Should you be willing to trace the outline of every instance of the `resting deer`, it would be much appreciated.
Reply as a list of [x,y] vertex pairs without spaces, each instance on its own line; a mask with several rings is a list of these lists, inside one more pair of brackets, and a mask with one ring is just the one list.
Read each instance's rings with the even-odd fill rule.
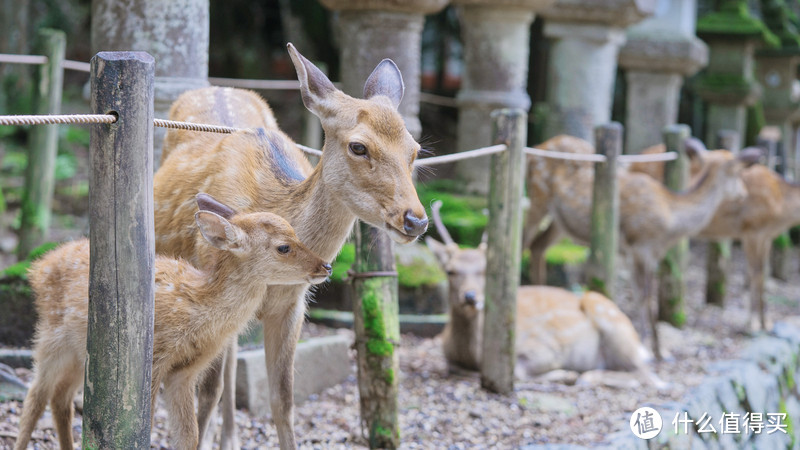
[[[192,192],[203,190],[242,212],[263,210],[284,216],[310,249],[324,258],[333,259],[343,245],[357,218],[387,232],[398,243],[411,243],[426,230],[428,221],[412,181],[412,165],[421,147],[409,134],[397,109],[404,91],[401,73],[391,60],[383,60],[366,80],[363,99],[352,98],[335,88],[325,75],[289,44],[288,49],[298,74],[304,105],[320,119],[326,136],[320,161],[314,169],[296,145],[279,129],[268,105],[253,92],[226,88],[206,88],[185,93],[171,106],[170,119],[251,128],[228,135],[174,131],[167,132],[160,168],[154,179],[156,252],[183,257],[202,267],[207,263],[208,246],[198,240],[189,205]],[[294,354],[306,308],[308,285],[298,286],[271,286],[259,297],[263,304],[256,314],[263,324],[271,410],[282,449],[296,448],[293,426],[293,400]],[[222,449],[238,449],[233,418],[234,405],[235,341],[231,342],[224,365],[215,365],[201,384],[198,414],[201,436],[219,399],[223,367],[224,381]]]
[[[649,326],[655,357],[660,358],[656,324],[654,287],[656,271],[667,250],[676,244],[681,238],[696,235],[711,221],[717,208],[724,202],[743,198],[746,193],[740,175],[745,166],[756,162],[761,152],[744,152],[737,158],[728,152],[720,151],[720,157],[706,163],[706,172],[692,190],[675,194],[650,176],[621,169],[617,171],[619,190],[620,249],[632,258],[638,298],[642,301],[642,317],[636,326],[641,335]],[[544,274],[544,253],[563,231],[579,242],[588,243],[591,229],[591,208],[594,168],[589,164],[530,157],[527,188],[532,201],[527,223],[529,247],[531,251],[531,276],[534,283],[542,282]],[[567,136],[558,136],[538,146],[546,150],[590,152],[591,144],[578,138]],[[540,222],[549,213],[554,220],[546,229],[533,238]],[[687,146],[689,152],[693,146]]]
[[[764,294],[765,271],[772,241],[789,228],[800,223],[800,185],[786,181],[782,176],[762,165],[755,165],[744,170],[740,175],[746,189],[746,197],[725,202],[718,208],[711,221],[699,232],[698,237],[712,239],[729,238],[740,239],[747,261],[750,292],[750,329],[755,331],[767,328]],[[702,154],[699,162],[692,164],[692,177],[701,177],[710,161],[725,157],[718,151],[710,151]],[[645,150],[649,153],[659,153],[665,151],[661,148],[653,147]],[[745,148],[742,152],[758,150]],[[640,170],[633,166],[631,170]]]
[[[561,369],[582,372],[603,369],[641,372],[650,381],[656,380],[647,367],[650,354],[642,343],[630,320],[613,302],[598,293],[587,292],[581,296],[560,288],[544,286],[521,286],[517,292],[516,331],[517,375],[521,377],[539,375],[552,370]],[[474,370],[480,369],[486,260],[485,243],[475,249],[461,249],[453,240],[439,218],[440,201],[432,204],[432,217],[444,244],[429,237],[425,241],[449,276],[449,320],[441,335],[444,354],[450,367]]]
[[[162,382],[169,416],[170,432],[176,448],[196,450],[198,442],[197,420],[194,413],[194,392],[197,378],[220,353],[228,339],[242,329],[261,304],[259,295],[267,290],[267,283],[278,284],[320,283],[330,275],[331,267],[300,242],[288,222],[275,214],[263,213],[239,214],[205,194],[199,194],[197,200],[200,209],[194,216],[202,237],[210,246],[208,257],[214,260],[209,271],[198,270],[183,260],[159,256],[156,260],[151,410],[155,410],[156,395]],[[37,421],[49,400],[52,409],[61,449],[72,449],[73,397],[83,381],[86,356],[89,262],[89,241],[83,239],[62,245],[31,266],[29,279],[36,296],[36,305],[39,317],[34,348],[35,378],[25,400],[16,450],[25,449]]]

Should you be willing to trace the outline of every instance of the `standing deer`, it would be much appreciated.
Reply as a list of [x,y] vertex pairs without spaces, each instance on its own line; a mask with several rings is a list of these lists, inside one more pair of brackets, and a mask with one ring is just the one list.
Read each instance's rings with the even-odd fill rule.
[[[764,288],[766,267],[772,240],[789,228],[800,223],[800,185],[786,181],[781,175],[762,165],[755,165],[742,171],[741,177],[746,189],[745,197],[724,202],[716,211],[711,221],[699,232],[698,237],[712,239],[732,238],[741,240],[747,261],[750,292],[750,315],[749,326],[752,331],[767,329],[767,323],[764,299]],[[692,164],[692,177],[697,178],[703,175],[709,162],[725,157],[720,151],[710,151],[703,154],[702,163]],[[662,153],[663,149],[656,147],[648,148],[647,153]],[[753,148],[745,148],[742,152],[760,151]],[[637,166],[630,170],[640,170]]]
[[[208,246],[200,240],[189,209],[191,193],[202,190],[243,212],[258,210],[274,212],[286,218],[309,248],[324,258],[333,259],[340,250],[357,218],[387,232],[396,243],[410,243],[426,231],[428,221],[412,181],[412,164],[421,148],[407,130],[397,108],[405,90],[400,72],[391,60],[383,60],[366,80],[363,99],[352,98],[334,87],[326,76],[289,44],[288,48],[301,85],[301,96],[306,107],[320,118],[325,134],[322,158],[314,169],[296,145],[280,130],[270,109],[260,97],[248,91],[225,88],[205,88],[184,93],[171,108],[170,119],[249,128],[229,135],[168,131],[165,141],[161,166],[154,179],[156,249],[159,253],[186,258],[202,267],[207,263]],[[260,297],[262,304],[256,315],[263,324],[271,410],[282,450],[296,448],[293,424],[293,397],[294,355],[306,308],[308,285],[298,286],[270,286]],[[238,449],[233,413],[234,405],[235,340],[231,341],[224,363],[214,365],[201,384],[198,415],[201,437],[206,431],[212,409],[217,405],[224,377],[222,449]]]
[[[563,289],[545,286],[520,286],[517,297],[516,330],[517,375],[521,377],[539,375],[552,370],[561,369],[582,372],[599,369],[637,371],[648,380],[657,381],[646,366],[650,356],[627,316],[610,300],[598,293],[588,292],[580,296]],[[461,249],[453,240],[438,216],[441,201],[432,204],[432,217],[443,243],[428,237],[425,242],[433,252],[448,275],[449,289],[449,319],[442,334],[443,351],[449,366],[471,370],[479,370],[482,350],[483,314],[486,256],[485,243],[475,249]]]
[[[706,163],[706,172],[693,189],[682,193],[672,192],[650,176],[620,168],[617,172],[619,191],[620,250],[632,257],[637,294],[643,303],[637,328],[641,335],[649,326],[655,357],[660,358],[655,309],[655,273],[667,250],[676,244],[681,238],[696,235],[711,221],[717,208],[725,202],[744,198],[746,191],[740,175],[745,166],[755,163],[761,152],[743,151],[737,159],[728,152],[720,151],[720,157]],[[565,161],[544,160],[532,156],[529,160],[528,189],[531,200],[527,226],[529,247],[531,251],[531,276],[535,283],[544,281],[544,253],[563,231],[579,242],[588,243],[591,229],[591,208],[594,170],[590,165]],[[558,136],[541,144],[540,148],[565,152],[588,152],[592,145],[581,139],[568,136]],[[554,221],[542,232],[533,238],[540,222],[549,212]],[[692,146],[687,146],[688,151],[692,152]]]
[[[300,242],[288,222],[275,214],[265,213],[238,214],[209,196],[201,194],[196,198],[200,210],[194,215],[201,237],[209,243],[208,257],[214,260],[209,271],[198,270],[183,260],[159,256],[156,260],[151,412],[155,410],[156,395],[162,382],[169,416],[170,432],[176,448],[195,450],[198,444],[197,420],[194,413],[194,391],[198,377],[219,354],[230,337],[237,334],[261,305],[261,296],[270,284],[320,283],[330,275],[331,267]],[[36,305],[39,317],[34,348],[35,378],[25,400],[15,450],[25,450],[36,422],[50,401],[61,449],[72,449],[73,397],[83,381],[86,354],[89,264],[89,240],[83,239],[65,244],[49,253],[31,267],[29,279],[36,296]]]

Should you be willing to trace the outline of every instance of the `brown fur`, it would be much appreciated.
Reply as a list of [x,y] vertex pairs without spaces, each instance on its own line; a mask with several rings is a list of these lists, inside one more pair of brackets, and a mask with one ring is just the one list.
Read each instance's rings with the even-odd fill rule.
[[[213,213],[202,211],[197,214],[198,225],[216,248],[208,250],[212,269],[207,272],[198,270],[185,261],[158,256],[156,261],[151,411],[154,411],[156,394],[162,382],[170,420],[170,432],[176,448],[195,449],[199,441],[193,400],[196,379],[220,352],[228,339],[242,329],[259,306],[268,283],[294,284],[323,281],[329,274],[330,266],[299,242],[288,222],[272,213],[237,214],[229,222]],[[35,378],[24,403],[19,435],[15,448],[21,450],[26,447],[34,427],[49,399],[62,449],[72,449],[72,399],[83,380],[86,351],[89,263],[89,241],[83,239],[62,245],[39,260],[31,268],[29,278],[36,297],[36,306],[39,314],[34,351]],[[285,254],[278,252],[277,247],[289,244],[291,250]]]
[[[632,256],[639,297],[644,303],[642,309],[643,316],[639,324],[639,333],[645,332],[647,323],[653,338],[654,353],[659,356],[654,310],[654,294],[655,270],[668,249],[676,244],[679,239],[698,234],[712,219],[715,211],[723,202],[742,198],[746,192],[739,175],[747,163],[734,158],[729,152],[721,152],[720,158],[706,163],[707,176],[691,190],[683,193],[673,193],[650,176],[620,168],[617,172],[619,191],[620,248]],[[591,164],[556,160],[541,162],[544,158],[531,157],[529,161],[528,190],[531,200],[526,233],[526,241],[531,251],[531,277],[534,283],[544,283],[544,254],[547,249],[563,231],[579,242],[588,243],[591,229],[591,209],[594,169]],[[589,153],[592,148],[586,141],[568,136],[559,136],[541,144],[540,148],[557,151]],[[537,234],[539,223],[549,213],[554,220],[545,231]]]
[[[255,131],[242,131],[229,135],[169,131],[165,140],[162,165],[154,178],[155,196],[156,251],[164,254],[183,257],[201,266],[205,264],[207,247],[198,243],[191,218],[190,198],[198,191],[205,191],[241,212],[262,210],[274,212],[286,218],[294,227],[301,240],[322,257],[332,259],[339,251],[357,218],[385,230],[397,243],[413,242],[424,230],[424,226],[411,233],[404,232],[404,217],[410,214],[426,226],[427,219],[412,182],[412,164],[420,147],[408,132],[396,107],[402,92],[402,82],[398,69],[389,61],[382,62],[368,80],[365,92],[367,99],[356,99],[341,92],[315,67],[290,45],[289,50],[297,71],[304,103],[321,121],[325,134],[322,159],[313,169],[296,145],[278,129],[269,107],[255,94],[235,89],[207,88],[184,93],[172,106],[170,119],[265,129],[262,137]],[[305,311],[307,286],[270,286],[261,299],[263,303],[257,315],[263,323],[271,408],[282,449],[296,447],[293,428],[293,357]],[[201,385],[199,414],[200,430],[204,431],[220,393],[219,373],[224,370],[225,382],[223,450],[237,448],[232,414],[234,366],[215,367]],[[354,141],[367,147],[367,156],[359,156],[348,148]],[[287,174],[300,173],[304,179],[298,180]]]

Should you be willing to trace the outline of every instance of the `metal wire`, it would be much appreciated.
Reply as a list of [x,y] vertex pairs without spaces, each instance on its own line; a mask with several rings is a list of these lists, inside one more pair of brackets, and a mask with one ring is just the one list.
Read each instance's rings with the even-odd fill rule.
[[4,125],[8,126],[15,125],[33,125],[56,124],[83,124],[106,123],[113,123],[117,121],[117,116],[112,114],[74,114],[72,115],[16,115],[0,116],[0,125]]

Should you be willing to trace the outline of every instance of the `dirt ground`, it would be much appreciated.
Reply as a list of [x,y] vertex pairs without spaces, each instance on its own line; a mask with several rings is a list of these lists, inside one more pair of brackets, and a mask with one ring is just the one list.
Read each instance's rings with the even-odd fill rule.
[[[610,386],[576,383],[573,376],[561,376],[556,380],[518,380],[513,396],[504,396],[488,393],[480,388],[478,374],[448,375],[438,340],[404,335],[399,352],[401,371],[399,398],[399,420],[403,448],[517,447],[522,445],[551,443],[589,445],[600,443],[610,434],[626,428],[632,411],[643,405],[678,401],[704,378],[707,365],[712,361],[734,358],[750,338],[744,331],[747,320],[744,258],[740,250],[734,248],[733,265],[729,277],[729,297],[725,309],[703,305],[704,279],[704,244],[693,245],[688,281],[688,325],[681,331],[664,326],[662,339],[672,357],[652,368],[668,386],[661,389],[645,384]],[[359,420],[359,404],[356,379],[354,374],[345,382],[329,389],[298,406],[295,417],[298,444],[303,448],[365,447]],[[797,314],[800,301],[800,270],[795,249],[788,283],[770,279],[767,285],[769,316],[772,320]],[[269,417],[257,417],[241,410],[236,413],[242,448],[252,449],[277,447],[277,435]],[[19,402],[0,403],[0,448],[9,448],[15,436],[21,406]],[[47,412],[37,427],[32,448],[41,449],[56,448],[52,420]],[[153,433],[153,448],[168,448],[165,411],[159,408]],[[626,288],[621,300],[622,308],[630,314],[636,306]],[[336,331],[311,324],[306,327],[306,335],[328,334]],[[80,415],[74,421],[75,441],[80,439]],[[30,372],[19,368],[18,375],[26,381],[30,381]]]

